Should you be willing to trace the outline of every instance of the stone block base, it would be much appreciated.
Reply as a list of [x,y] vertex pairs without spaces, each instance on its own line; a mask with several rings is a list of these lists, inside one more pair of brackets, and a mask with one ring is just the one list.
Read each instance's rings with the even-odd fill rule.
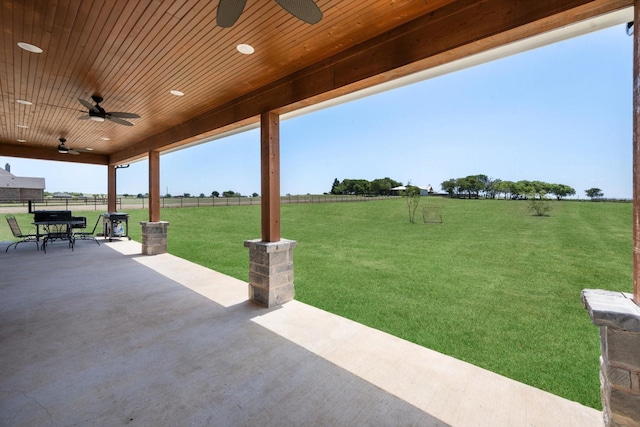
[[140,222],[142,229],[142,255],[153,255],[165,253],[167,252],[167,229],[170,222],[163,221],[158,222]]
[[603,410],[603,416],[606,427],[640,427],[640,307],[633,300],[631,295],[626,293],[588,289],[582,291],[582,300],[591,317],[594,324],[600,327],[601,344],[600,373]]
[[293,267],[293,249],[298,245],[296,241],[282,239],[277,242],[263,242],[259,239],[245,241],[243,245],[249,249],[250,266],[249,277],[249,300],[266,307],[272,307],[286,303],[294,298]]

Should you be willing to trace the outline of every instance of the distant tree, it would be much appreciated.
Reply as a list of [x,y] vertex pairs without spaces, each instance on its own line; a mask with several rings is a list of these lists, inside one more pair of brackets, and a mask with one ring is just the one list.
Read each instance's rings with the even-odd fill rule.
[[534,196],[543,197],[548,193],[550,192],[552,185],[545,182],[539,181],[531,181],[530,186],[533,190],[533,194]]
[[220,196],[220,193],[217,191],[212,191],[211,195],[212,197],[216,197],[216,198]]
[[387,177],[373,180],[370,184],[369,187],[371,194],[378,195],[391,195],[391,188],[393,188],[401,185],[401,183],[391,179]]
[[511,190],[512,198],[528,198],[529,195],[535,194],[535,189],[531,182],[527,180],[521,180],[516,182]]
[[165,196],[165,198],[172,198],[172,195],[169,193],[168,192]]
[[190,193],[184,193],[183,196],[185,198],[189,198],[191,197]]
[[477,199],[480,192],[485,190],[485,183],[488,179],[486,175],[471,175],[466,177],[465,176],[466,186],[466,190],[469,196],[469,198],[473,197]]
[[498,179],[489,178],[485,186],[485,191],[486,197],[493,199],[495,199],[499,191],[498,191],[500,184],[502,181]]
[[223,191],[222,195],[224,196],[222,197],[239,197],[241,196],[240,193],[237,193],[231,190],[227,190],[229,191]]
[[479,174],[474,176],[478,185],[476,195],[478,196],[480,192],[484,193],[486,198],[486,196],[488,191],[488,187],[490,186],[491,180],[487,175],[481,174]]
[[562,198],[576,194],[576,190],[567,185],[561,184],[551,184],[549,193],[555,195],[558,200],[562,200]]
[[591,188],[587,190],[585,190],[586,196],[592,199],[592,200],[596,198],[600,198],[604,196],[604,194],[602,190],[598,188]]
[[348,194],[359,195],[364,194],[385,195],[389,195],[391,188],[403,185],[399,182],[386,177],[385,178],[377,179],[371,182],[364,179],[345,179],[341,182],[338,181],[336,177],[333,182],[330,194]]
[[343,194],[351,194],[355,195],[368,194],[370,191],[370,185],[369,181],[362,179],[346,179],[341,183],[344,187]]
[[330,193],[333,194],[340,194],[342,193],[342,189],[340,187],[340,182],[336,177],[333,182]]
[[141,193],[137,193],[139,194],[135,197],[140,198],[144,198],[144,195]]
[[441,189],[446,192],[452,197],[456,190],[457,186],[457,180],[452,178],[442,182],[441,185]]
[[252,192],[252,197],[259,197],[259,194],[255,192],[253,194]]
[[200,193],[199,197],[201,198],[205,198],[206,196],[205,197],[204,193]]
[[499,179],[493,184],[493,188],[496,194],[496,197],[500,198],[500,194],[503,194],[505,199],[507,198],[507,194],[511,193],[510,192],[510,188],[512,183],[513,182],[500,180]]
[[466,177],[464,178],[460,178],[456,179],[456,192],[459,196],[462,194],[467,194],[468,198],[470,198],[470,184],[467,179]]

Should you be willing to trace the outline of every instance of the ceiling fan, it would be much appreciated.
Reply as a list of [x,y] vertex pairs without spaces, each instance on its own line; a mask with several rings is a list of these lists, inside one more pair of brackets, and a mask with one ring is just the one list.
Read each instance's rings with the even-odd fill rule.
[[57,148],[59,153],[64,154],[69,154],[76,155],[80,154],[81,151],[87,151],[85,152],[91,151],[90,149],[80,150],[73,149],[65,144],[66,143],[66,139],[61,137],[62,138],[59,138],[60,143]]
[[100,122],[107,120],[126,126],[133,126],[133,123],[122,119],[129,118],[127,119],[140,118],[138,114],[123,112],[107,112],[99,105],[103,100],[102,96],[92,95],[92,99],[95,103],[95,106],[83,99],[78,98],[79,102],[88,109],[88,115],[82,116],[77,119],[82,120],[87,120],[89,119]]
[[[314,24],[320,21],[323,16],[322,12],[313,0],[275,0],[282,8],[295,17],[309,24]],[[247,0],[219,0],[216,20],[218,26],[227,28],[233,26],[243,11]]]

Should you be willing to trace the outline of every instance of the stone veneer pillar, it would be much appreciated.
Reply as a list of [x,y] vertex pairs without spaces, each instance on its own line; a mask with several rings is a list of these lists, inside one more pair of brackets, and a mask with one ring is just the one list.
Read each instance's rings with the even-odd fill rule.
[[139,223],[142,227],[142,255],[153,255],[165,253],[167,252],[167,230],[169,223],[165,221],[151,222],[144,221]]
[[267,307],[277,306],[292,300],[294,296],[293,269],[293,249],[297,246],[297,241],[282,239],[276,242],[265,242],[258,239],[245,241],[243,245],[249,249],[250,266],[249,277],[249,299],[258,304]]
[[600,327],[601,346],[600,373],[604,423],[606,427],[640,427],[640,307],[633,300],[631,294],[609,291],[584,289],[582,293],[582,300],[585,307],[588,311],[594,324]]

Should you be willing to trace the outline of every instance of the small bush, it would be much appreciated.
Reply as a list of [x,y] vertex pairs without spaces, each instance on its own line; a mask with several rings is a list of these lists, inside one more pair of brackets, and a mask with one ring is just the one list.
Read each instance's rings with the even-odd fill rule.
[[551,201],[543,195],[542,196],[529,198],[528,202],[529,204],[529,210],[535,213],[536,216],[545,216],[552,210]]

